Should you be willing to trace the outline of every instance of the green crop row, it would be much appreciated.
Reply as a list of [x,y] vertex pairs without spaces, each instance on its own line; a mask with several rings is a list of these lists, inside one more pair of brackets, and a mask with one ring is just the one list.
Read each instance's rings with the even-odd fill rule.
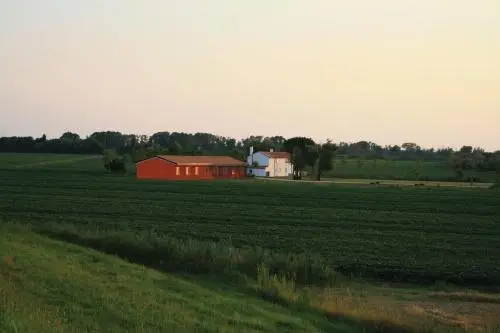
[[[283,182],[235,181],[205,182],[162,182],[138,181],[131,177],[100,175],[82,172],[69,173],[34,169],[0,169],[0,221],[21,221],[48,233],[53,226],[75,226],[79,231],[92,230],[93,239],[116,250],[117,242],[105,239],[107,234],[122,235],[123,240],[135,239],[126,251],[128,256],[134,256],[131,249],[162,260],[162,246],[169,248],[178,240],[224,243],[241,248],[249,247],[266,249],[283,254],[312,256],[328,272],[324,265],[343,273],[393,280],[418,281],[433,281],[440,280],[468,284],[500,284],[500,193],[481,189],[409,188],[365,187],[341,185],[293,184]],[[149,234],[147,250],[141,249],[141,243],[134,236]],[[151,242],[159,242],[156,253]],[[89,241],[73,233],[82,242]]]

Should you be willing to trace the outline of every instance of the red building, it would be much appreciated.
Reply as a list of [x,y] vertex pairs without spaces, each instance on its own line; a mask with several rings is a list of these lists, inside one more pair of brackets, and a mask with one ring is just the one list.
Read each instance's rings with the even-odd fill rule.
[[225,156],[190,156],[168,155],[159,155],[137,162],[136,165],[136,178],[141,179],[176,180],[199,180],[222,179],[237,179],[245,177],[245,163],[231,157]]

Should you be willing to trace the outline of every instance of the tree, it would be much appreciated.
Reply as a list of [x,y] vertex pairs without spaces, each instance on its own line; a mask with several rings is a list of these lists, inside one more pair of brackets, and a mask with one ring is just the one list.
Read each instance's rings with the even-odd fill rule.
[[421,148],[415,143],[410,142],[406,142],[401,145],[401,147],[406,151],[411,151],[413,152],[418,150]]
[[303,137],[291,137],[293,138],[288,139],[283,142],[283,147],[286,152],[292,153],[294,148],[299,147],[303,152],[306,151],[308,146],[313,146],[316,144],[311,138]]
[[315,156],[315,160],[313,169],[314,171],[314,176],[316,181],[320,181],[321,175],[324,171],[332,170],[333,166],[334,153],[337,147],[334,145],[328,139],[327,143],[320,145],[310,146],[309,148]]
[[119,132],[115,131],[106,131],[104,132],[95,132],[91,134],[91,137],[98,141],[105,149],[117,149],[123,146],[123,134]]
[[105,169],[114,173],[125,173],[126,171],[124,158],[120,157],[114,150],[105,150],[103,154],[103,160]]
[[455,173],[456,173],[456,177],[460,180],[462,180],[464,175],[464,171],[467,167],[465,156],[463,153],[457,152],[458,153],[453,153],[450,158],[450,164]]
[[484,169],[485,157],[484,151],[480,148],[475,148],[470,154],[470,160],[471,166],[473,169],[480,170]]
[[473,150],[473,147],[471,146],[462,146],[460,150],[458,151],[461,153],[467,154],[471,154]]
[[307,164],[303,151],[299,146],[295,146],[293,149],[291,156],[290,163],[292,164],[293,170],[293,179],[296,180],[300,180],[302,177],[302,173],[305,168],[306,168]]
[[415,162],[415,166],[413,171],[415,175],[415,176],[418,180],[422,176],[424,167],[424,161],[420,159],[419,159]]
[[80,140],[80,136],[78,134],[74,133],[68,131],[68,132],[63,133],[61,137],[59,138],[62,140],[70,141],[71,142],[78,141]]
[[290,161],[293,167],[294,173],[294,179],[300,180],[303,170],[308,166],[314,166],[316,159],[315,153],[309,149],[317,144],[310,138],[304,137],[293,137],[283,142],[283,148],[292,155]]

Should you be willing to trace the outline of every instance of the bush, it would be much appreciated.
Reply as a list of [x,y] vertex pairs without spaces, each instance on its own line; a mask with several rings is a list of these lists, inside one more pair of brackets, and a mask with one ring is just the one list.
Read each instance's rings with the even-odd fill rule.
[[124,161],[118,159],[114,159],[106,163],[105,164],[105,168],[110,171],[116,173],[125,173],[126,169],[125,170],[125,165]]
[[272,275],[283,276],[303,285],[335,285],[344,278],[341,274],[337,273],[322,257],[305,253],[299,254],[278,253],[254,246],[238,248],[224,242],[210,242],[191,239],[179,239],[170,237],[166,235],[158,235],[147,232],[138,233],[113,231],[81,229],[74,225],[58,225],[50,224],[35,229],[41,233],[54,238],[95,249],[102,252],[118,256],[124,259],[163,271],[193,274],[209,274],[226,273],[230,271],[242,273],[252,278],[256,278],[264,273],[262,267]]
[[120,157],[115,151],[111,150],[105,150],[104,153],[103,159],[104,163],[104,167],[105,169],[114,173],[125,173],[126,171],[124,158]]

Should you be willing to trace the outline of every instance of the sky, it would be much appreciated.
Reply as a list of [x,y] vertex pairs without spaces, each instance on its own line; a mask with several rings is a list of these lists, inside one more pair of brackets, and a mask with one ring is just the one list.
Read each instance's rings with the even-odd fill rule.
[[57,137],[67,130],[84,136],[100,130],[117,130],[125,133],[152,134],[157,131],[207,132],[238,138],[254,135],[308,136],[319,141],[372,141],[382,145],[415,142],[424,147],[459,147],[466,144],[493,150],[500,149],[500,0],[272,0],[94,0],[78,1],[56,0],[0,0],[0,136],[20,135]]

